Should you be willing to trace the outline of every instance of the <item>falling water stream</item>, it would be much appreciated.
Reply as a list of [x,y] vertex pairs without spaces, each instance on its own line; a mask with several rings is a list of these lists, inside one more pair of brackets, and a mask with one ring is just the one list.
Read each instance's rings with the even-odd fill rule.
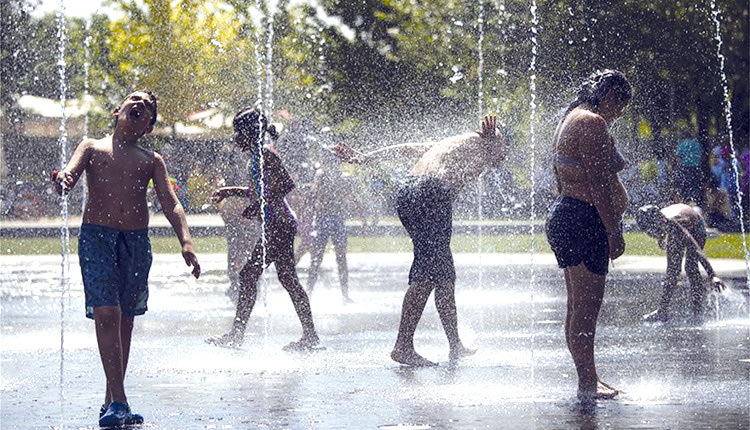
[[[70,252],[69,243],[69,229],[68,194],[63,190],[61,202],[61,225],[60,229],[61,247],[60,303],[60,357],[59,382],[60,428],[64,428],[64,402],[65,398],[64,385],[65,343],[65,302],[69,295]],[[59,80],[61,118],[59,130],[60,134],[58,142],[60,154],[60,170],[64,168],[68,158],[67,149],[67,137],[66,124],[67,120],[65,110],[67,85],[66,87],[66,79],[65,45],[67,41],[67,32],[65,18],[65,9],[64,0],[60,0],[57,16],[58,56],[57,68]]]
[[534,201],[536,192],[535,175],[535,151],[536,139],[535,132],[536,110],[536,64],[538,43],[537,41],[538,27],[537,7],[536,0],[531,0],[530,10],[532,27],[531,28],[531,39],[532,45],[531,54],[531,61],[529,69],[530,73],[530,120],[529,124],[530,146],[530,175],[531,181],[530,204],[530,232],[531,236],[530,255],[530,281],[531,331],[531,376],[532,386],[534,383],[535,372],[534,363],[534,346],[535,312],[534,293],[536,277],[534,264],[535,254],[535,230],[534,222],[536,217]]
[[265,111],[269,117],[273,114],[273,90],[274,82],[273,65],[274,17],[276,10],[277,4],[274,0],[266,4],[266,40],[265,47],[266,89]]
[[[88,139],[89,131],[89,108],[90,86],[90,68],[91,46],[91,27],[92,21],[91,17],[87,17],[85,26],[84,51],[84,62],[83,66],[84,78],[84,89],[82,103],[84,110],[84,116],[82,140]],[[87,197],[87,175],[83,173],[81,179],[82,200],[81,205],[81,214],[85,210],[85,206]]]
[[734,177],[737,196],[738,215],[741,228],[741,232],[746,271],[746,288],[750,291],[750,260],[747,243],[743,209],[741,202],[739,179],[740,175],[734,142],[733,141],[732,118],[732,107],[725,68],[725,57],[721,52],[723,41],[721,36],[720,19],[720,11],[717,6],[715,0],[711,0],[711,13],[714,24],[714,37],[717,46],[716,51],[719,64],[721,83],[723,91],[724,111],[731,153],[732,167],[734,173]]
[[[478,56],[478,66],[477,70],[478,88],[478,118],[481,120],[484,116],[484,90],[483,86],[484,62],[484,53],[483,49],[484,35],[484,25],[485,13],[484,0],[479,0],[478,29],[479,35],[477,44]],[[482,265],[483,231],[482,227],[483,213],[484,179],[484,174],[480,174],[477,180],[477,192],[478,204],[477,209],[478,247],[478,284],[481,288],[483,284],[483,263]]]
[[[257,88],[257,95],[255,103],[256,108],[261,109],[264,105],[264,83],[262,77],[264,68],[263,65],[263,58],[260,51],[261,41],[261,31],[264,11],[263,6],[263,0],[255,0],[256,9],[259,16],[255,23],[255,42],[254,47],[255,69]],[[264,179],[262,169],[260,169],[259,195],[261,202],[260,214],[261,218],[260,229],[260,237],[262,245],[262,261],[265,262],[266,255],[265,214],[265,202],[263,196],[263,186]],[[268,278],[264,271],[262,277],[261,300],[263,304],[264,316],[267,316],[268,308]],[[268,337],[268,318],[264,318],[264,342]],[[258,144],[262,146],[264,137],[261,133],[258,138],[259,140]],[[263,164],[263,154],[261,149],[259,157],[261,167]],[[259,130],[262,130],[262,123],[259,116]],[[249,178],[254,181],[254,178]]]

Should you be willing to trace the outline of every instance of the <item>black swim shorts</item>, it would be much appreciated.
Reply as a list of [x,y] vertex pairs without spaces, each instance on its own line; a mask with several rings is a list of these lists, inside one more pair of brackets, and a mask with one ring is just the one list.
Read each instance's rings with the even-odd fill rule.
[[428,280],[436,282],[450,281],[455,282],[455,270],[450,245],[452,230],[452,201],[449,187],[444,182],[430,176],[408,176],[398,189],[396,207],[399,218],[413,242],[414,251],[414,258],[409,275],[409,285],[416,281]]
[[279,264],[295,266],[294,248],[294,240],[297,230],[296,223],[274,222],[270,222],[262,232],[261,237],[258,237],[249,261],[252,264],[267,267],[272,263],[277,263],[277,269]]
[[590,272],[601,275],[606,275],[608,271],[609,255],[609,245],[606,230],[597,210],[593,204],[569,197],[558,197],[552,205],[545,226],[547,239],[555,255],[560,268],[575,266],[583,262],[585,266]]

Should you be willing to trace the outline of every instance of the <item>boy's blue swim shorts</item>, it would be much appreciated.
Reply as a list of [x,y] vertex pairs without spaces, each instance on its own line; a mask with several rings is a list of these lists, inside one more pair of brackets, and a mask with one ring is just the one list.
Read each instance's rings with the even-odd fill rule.
[[147,229],[133,230],[120,230],[102,225],[83,224],[80,229],[78,250],[85,295],[86,317],[94,319],[94,307],[105,306],[119,306],[124,315],[132,316],[144,314],[147,310],[148,288],[148,276],[152,261],[151,247]]

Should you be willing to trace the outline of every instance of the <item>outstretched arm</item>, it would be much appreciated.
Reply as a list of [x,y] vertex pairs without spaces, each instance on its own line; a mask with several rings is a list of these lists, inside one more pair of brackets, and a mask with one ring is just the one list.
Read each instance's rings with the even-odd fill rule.
[[181,245],[181,253],[187,265],[193,267],[192,273],[195,278],[198,278],[200,274],[200,267],[197,257],[194,252],[192,241],[187,222],[185,212],[175,193],[173,188],[169,182],[167,169],[163,159],[159,154],[154,153],[154,167],[153,178],[154,186],[163,212],[173,228]]
[[62,195],[63,191],[67,193],[72,189],[80,178],[86,166],[90,160],[93,149],[93,140],[88,139],[81,142],[76,148],[71,158],[63,170],[54,170],[51,178],[58,194]]
[[220,203],[224,199],[228,197],[247,197],[249,189],[248,187],[229,186],[217,189],[211,196],[211,201],[216,204]]
[[716,275],[713,268],[710,263],[705,253],[700,250],[697,253],[698,260],[704,268],[707,273],[709,279],[711,284],[712,288],[718,291],[722,291],[726,289],[726,285],[724,284],[723,280]]
[[345,143],[337,145],[333,148],[334,153],[344,162],[355,164],[370,164],[370,163],[390,160],[402,157],[407,157],[414,158],[419,157],[435,144],[433,141],[428,143],[409,143],[397,144],[384,147],[365,153],[357,150]]

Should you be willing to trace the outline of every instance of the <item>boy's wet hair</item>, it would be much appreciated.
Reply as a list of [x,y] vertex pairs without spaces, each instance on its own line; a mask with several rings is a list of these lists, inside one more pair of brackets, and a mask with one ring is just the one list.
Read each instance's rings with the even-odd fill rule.
[[268,124],[268,120],[265,114],[257,108],[250,106],[246,106],[239,111],[235,116],[233,120],[233,126],[235,133],[262,145],[264,134],[267,133],[274,139],[279,137],[275,126]]
[[609,69],[598,70],[588,77],[578,89],[577,98],[567,109],[566,114],[573,110],[576,107],[584,103],[591,105],[594,111],[598,110],[599,105],[609,91],[613,91],[615,98],[621,102],[625,102],[630,100],[632,96],[632,89],[624,74],[620,71]]
[[152,116],[150,122],[151,127],[156,124],[157,118],[157,98],[153,92],[149,89],[142,89],[135,92],[142,92],[148,95],[151,104],[152,110]]
[[659,207],[652,204],[640,206],[636,213],[636,221],[639,228],[646,233],[659,231],[660,228],[662,217],[661,211]]

